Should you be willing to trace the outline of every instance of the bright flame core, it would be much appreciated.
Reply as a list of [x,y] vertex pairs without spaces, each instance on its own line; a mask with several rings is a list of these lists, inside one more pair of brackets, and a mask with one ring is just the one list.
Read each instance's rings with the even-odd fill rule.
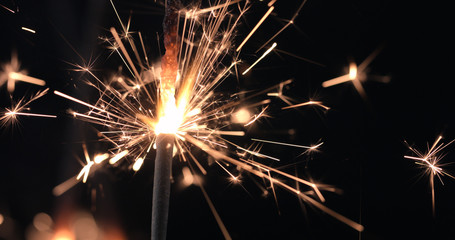
[[[183,112],[178,109],[175,102],[175,98],[173,93],[166,93],[162,95],[162,98],[165,102],[161,105],[162,109],[158,110],[160,114],[158,122],[155,126],[154,130],[157,136],[161,133],[170,134],[175,134],[183,121]],[[164,90],[167,91],[171,90]]]

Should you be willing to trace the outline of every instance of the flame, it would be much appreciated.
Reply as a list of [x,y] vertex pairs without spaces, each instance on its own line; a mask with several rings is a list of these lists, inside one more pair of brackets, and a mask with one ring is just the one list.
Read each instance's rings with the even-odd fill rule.
[[167,134],[175,134],[183,121],[183,111],[176,106],[174,94],[164,93],[161,98],[166,100],[162,105],[162,109],[158,111],[160,112],[160,116],[158,122],[155,126],[154,132],[158,135],[162,133]]

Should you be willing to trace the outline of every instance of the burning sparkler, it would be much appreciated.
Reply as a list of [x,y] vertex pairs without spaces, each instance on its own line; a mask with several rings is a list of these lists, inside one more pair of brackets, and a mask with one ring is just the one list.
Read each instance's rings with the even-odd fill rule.
[[[245,101],[261,95],[279,98],[289,105],[283,109],[312,105],[328,110],[329,108],[319,101],[292,104],[289,98],[283,94],[283,86],[290,84],[293,80],[287,80],[238,100],[225,100],[218,96],[216,88],[234,72],[237,72],[240,61],[239,57],[251,37],[261,26],[275,9],[273,0],[269,3],[267,11],[238,46],[234,46],[235,30],[245,12],[249,9],[251,3],[238,0],[216,1],[206,8],[196,5],[183,8],[178,1],[168,0],[163,24],[164,46],[166,51],[159,64],[151,64],[148,60],[141,33],[136,33],[141,41],[143,55],[133,40],[135,36],[121,20],[112,1],[112,6],[118,17],[122,31],[118,32],[116,28],[110,28],[111,37],[102,38],[109,44],[109,48],[123,61],[127,75],[120,74],[108,81],[101,80],[90,68],[77,65],[79,71],[87,73],[95,80],[88,84],[98,90],[100,96],[94,103],[86,101],[57,90],[52,91],[56,95],[88,108],[86,112],[68,110],[72,117],[98,125],[100,129],[100,133],[113,147],[104,153],[91,157],[84,146],[85,164],[75,177],[54,188],[54,194],[60,195],[79,181],[86,182],[91,174],[98,168],[107,164],[112,165],[129,164],[134,171],[139,171],[144,161],[156,148],[152,219],[152,239],[165,239],[170,189],[171,166],[174,155],[189,165],[184,172],[186,180],[200,186],[222,232],[226,240],[231,238],[202,185],[195,176],[199,173],[206,174],[203,164],[189,151],[194,147],[199,148],[215,159],[215,163],[237,182],[238,178],[226,165],[234,166],[264,180],[271,188],[275,197],[275,188],[280,187],[358,231],[363,231],[363,226],[322,205],[325,199],[322,193],[326,186],[320,185],[258,162],[256,158],[280,161],[279,158],[260,153],[258,149],[248,149],[223,138],[223,135],[234,136],[244,136],[246,132],[231,130],[230,117],[235,113],[244,116],[236,122],[248,127],[267,115],[270,99],[244,106]],[[8,81],[8,86],[18,80],[32,82],[39,85],[45,84],[18,71],[18,63],[13,68],[4,71],[6,77],[0,78],[4,82]],[[307,146],[270,140],[252,139],[258,144],[275,144],[305,149],[305,153],[317,150],[323,143]],[[278,43],[273,43],[243,74],[247,73],[277,47]],[[19,107],[10,109],[2,119],[6,119],[18,115],[26,115],[22,111],[29,101]],[[264,46],[293,22],[306,1],[303,2],[287,25],[272,37]],[[234,157],[224,153],[228,148],[234,148],[238,156]],[[351,73],[349,79],[356,78],[357,73]],[[310,190],[307,192],[300,191],[304,186]]]

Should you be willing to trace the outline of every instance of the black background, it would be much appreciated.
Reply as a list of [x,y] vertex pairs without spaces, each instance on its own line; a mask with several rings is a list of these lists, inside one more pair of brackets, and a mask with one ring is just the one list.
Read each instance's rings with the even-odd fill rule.
[[[343,194],[325,193],[327,206],[366,226],[361,234],[307,204],[302,209],[297,198],[283,190],[278,189],[279,215],[272,196],[265,197],[245,173],[242,186],[229,183],[227,175],[215,165],[207,167],[210,173],[202,178],[208,192],[233,239],[356,239],[441,238],[450,239],[455,232],[454,179],[443,177],[444,185],[436,179],[436,216],[432,215],[429,179],[422,168],[402,156],[409,154],[404,139],[423,151],[442,133],[445,143],[455,138],[453,109],[455,104],[452,83],[453,46],[452,21],[448,4],[379,0],[349,1],[309,0],[302,9],[294,24],[276,38],[277,48],[319,63],[315,64],[278,52],[271,55],[237,83],[234,77],[223,89],[233,91],[262,89],[292,77],[294,81],[284,92],[299,101],[320,100],[332,108],[327,113],[315,108],[280,111],[284,103],[274,100],[270,106],[272,118],[258,123],[248,130],[248,136],[307,145],[322,140],[321,152],[303,157],[298,149],[266,145],[264,151],[283,159],[281,164],[269,163],[276,166],[300,162],[297,166],[300,176],[310,177],[315,181],[332,185],[342,190]],[[32,112],[56,114],[58,119],[20,117],[20,125],[1,128],[0,191],[0,213],[15,223],[13,233],[4,239],[24,239],[24,233],[37,212],[46,212],[55,218],[72,209],[91,209],[100,225],[116,226],[130,239],[147,239],[149,235],[153,155],[138,173],[123,169],[104,169],[96,172],[85,185],[81,183],[60,197],[52,196],[53,187],[78,173],[80,166],[78,159],[83,159],[81,144],[85,142],[91,152],[101,151],[106,145],[95,141],[96,133],[92,125],[72,119],[65,110],[80,107],[50,94],[31,104]],[[14,14],[0,7],[0,63],[8,62],[12,52],[16,50],[23,67],[33,76],[46,80],[48,87],[88,99],[94,94],[80,81],[91,77],[73,71],[70,63],[83,64],[80,55],[86,60],[96,59],[94,69],[116,69],[96,37],[109,36],[108,27],[120,28],[108,1],[47,0],[43,1],[2,1],[1,5],[20,10]],[[222,239],[221,233],[198,187],[179,188],[181,163],[176,162],[169,220],[169,239]],[[163,6],[152,1],[117,1],[116,5],[124,22],[132,14],[132,31],[139,30],[145,35],[151,57],[157,58],[156,32],[160,32]],[[290,19],[301,2],[278,0],[274,13],[246,45],[241,56],[245,66],[252,63],[265,50],[253,53],[282,26],[280,19]],[[322,82],[346,73],[350,61],[360,63],[377,49],[382,49],[367,70],[369,79],[364,84],[368,99],[362,99],[351,84],[347,83],[325,89],[320,86]],[[237,41],[241,40],[267,9],[266,3],[255,2],[239,29]],[[18,83],[12,96],[14,100],[43,88]],[[0,87],[1,108],[10,107],[11,101],[5,85]],[[448,147],[442,163],[454,162],[453,145]],[[23,25],[36,30],[36,35],[20,29]],[[389,83],[373,81],[382,77],[391,78]],[[92,188],[98,192],[95,203],[91,200]],[[455,172],[450,164],[444,167],[449,172]],[[0,226],[0,233],[5,234],[5,225]],[[296,134],[286,134],[292,128]]]

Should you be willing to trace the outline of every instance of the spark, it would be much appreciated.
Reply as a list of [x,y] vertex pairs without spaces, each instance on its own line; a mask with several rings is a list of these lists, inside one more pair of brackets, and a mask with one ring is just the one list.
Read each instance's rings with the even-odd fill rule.
[[36,31],[32,29],[25,27],[21,27],[22,30],[30,32],[34,34],[36,33]]
[[352,81],[356,81],[359,79],[357,78],[358,72],[357,66],[355,63],[351,63],[349,66],[349,73],[333,79],[329,80],[326,81],[322,83],[322,86],[325,88],[340,84],[345,82]]
[[268,106],[264,108],[263,108],[261,112],[258,114],[253,116],[253,117],[254,118],[243,126],[248,126],[252,124],[257,120],[262,117],[265,116],[265,111],[267,110]]
[[3,64],[0,71],[0,86],[4,84],[6,81],[7,87],[7,89],[10,93],[14,92],[15,88],[16,81],[20,81],[36,85],[43,86],[47,83],[44,80],[33,77],[27,75],[26,71],[22,70],[20,70],[20,64],[18,60],[17,55],[13,53],[11,58],[11,62],[8,64]]
[[274,9],[274,6],[270,6],[269,10],[268,10],[255,26],[245,38],[242,42],[237,48],[236,51],[239,52],[245,44],[255,32],[262,24]]
[[[323,82],[322,85],[325,88],[344,83],[345,82],[352,82],[356,90],[362,98],[366,100],[367,96],[364,88],[361,82],[366,80],[365,72],[370,63],[375,59],[382,49],[383,48],[379,48],[374,51],[359,65],[353,62],[350,63],[349,68],[349,72],[346,74],[339,77],[328,80]],[[388,82],[388,78],[384,78],[384,82]]]
[[409,150],[413,152],[415,156],[405,155],[404,158],[409,159],[415,160],[418,165],[424,166],[429,174],[430,186],[431,189],[432,207],[433,216],[435,216],[435,188],[434,181],[435,177],[438,177],[442,184],[441,174],[455,179],[455,176],[454,176],[443,170],[442,166],[439,162],[443,159],[444,155],[440,152],[449,145],[453,143],[455,139],[446,144],[439,142],[442,140],[442,136],[440,135],[426,152],[422,152],[412,147],[405,141],[408,146]]
[[16,14],[16,12],[9,8],[1,4],[0,5],[0,6],[7,10],[8,11],[14,14],[15,12]]
[[144,159],[142,158],[138,158],[133,165],[132,169],[136,172],[139,171],[139,170],[141,167],[144,161]]
[[310,101],[293,105],[287,106],[282,108],[283,110],[286,109],[295,108],[304,106],[313,105],[318,106],[326,110],[328,110],[331,108],[329,107],[328,107],[322,104],[322,102],[318,101],[314,101],[310,100]]
[[117,154],[109,160],[109,164],[113,165],[114,164],[116,163],[121,159],[126,156],[129,152],[128,150],[125,150]]
[[[280,34],[295,22],[295,20],[297,17],[299,13],[307,1],[308,0],[304,0],[300,5],[290,20],[287,20],[287,23],[278,31],[268,40],[260,47],[256,50],[256,53],[266,46],[267,45]],[[276,0],[275,0],[268,2],[268,6],[270,7],[274,4]]]
[[94,106],[90,104],[76,98],[70,96],[66,94],[60,92],[56,90],[55,89],[54,94],[64,98],[66,98],[70,100],[80,104],[83,105],[87,106],[87,107],[95,109],[100,111],[101,112],[106,112],[105,110]]
[[320,147],[323,143],[323,142],[320,143],[316,145],[311,146],[307,146],[294,144],[285,143],[273,141],[268,140],[256,139],[254,138],[251,140],[255,141],[267,143],[269,143],[281,145],[294,147],[307,149],[314,150],[315,150]]
[[30,99],[26,100],[25,96],[18,101],[17,103],[13,104],[11,108],[10,109],[6,108],[6,112],[1,116],[0,117],[0,122],[4,125],[7,123],[13,123],[17,120],[17,116],[43,117],[46,118],[57,118],[57,116],[56,115],[52,115],[35,113],[23,112],[30,110],[29,105],[33,102],[46,95],[49,89],[46,89],[42,91],[39,91],[30,97]]
[[17,115],[27,116],[40,117],[53,118],[57,118],[57,116],[55,115],[40,114],[32,113],[14,112],[16,111],[7,110],[9,111],[5,113],[5,116],[12,117],[16,116]]
[[256,60],[253,64],[242,73],[242,75],[244,75],[248,72],[259,62],[271,52],[277,45],[276,43],[273,43],[271,47],[265,52],[264,52],[262,56]]

